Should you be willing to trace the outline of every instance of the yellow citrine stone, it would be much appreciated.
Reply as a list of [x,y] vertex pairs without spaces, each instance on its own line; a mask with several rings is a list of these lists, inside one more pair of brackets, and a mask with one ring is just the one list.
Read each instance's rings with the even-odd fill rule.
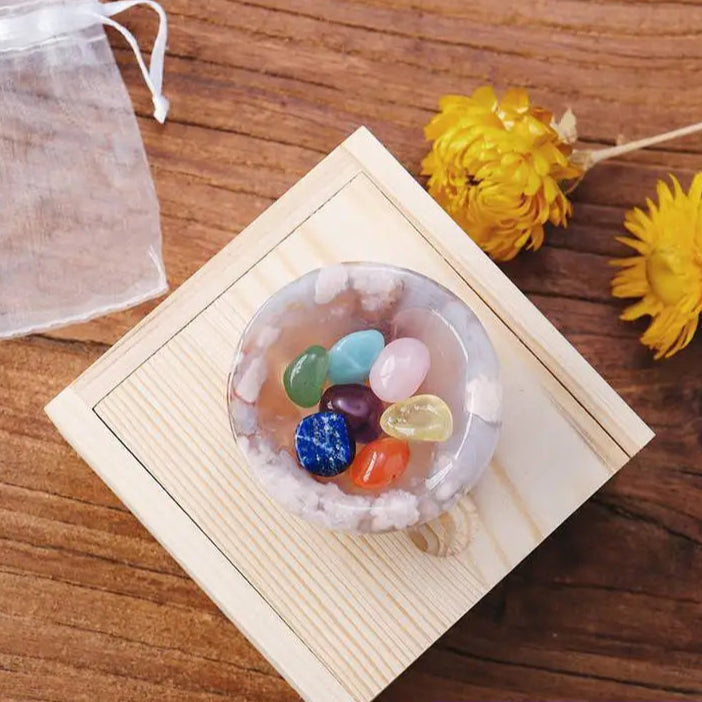
[[381,426],[384,432],[393,437],[410,441],[423,441],[438,442],[447,440],[453,432],[453,419],[449,406],[440,398],[432,394],[415,395],[407,399],[393,404],[385,410],[381,417]]

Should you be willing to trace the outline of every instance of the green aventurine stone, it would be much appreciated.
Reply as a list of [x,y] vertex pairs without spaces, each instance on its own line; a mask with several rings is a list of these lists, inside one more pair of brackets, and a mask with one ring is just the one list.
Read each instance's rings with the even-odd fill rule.
[[329,366],[329,358],[326,349],[317,345],[309,347],[294,359],[287,367],[283,376],[284,388],[289,398],[299,406],[307,408],[318,404],[321,397]]

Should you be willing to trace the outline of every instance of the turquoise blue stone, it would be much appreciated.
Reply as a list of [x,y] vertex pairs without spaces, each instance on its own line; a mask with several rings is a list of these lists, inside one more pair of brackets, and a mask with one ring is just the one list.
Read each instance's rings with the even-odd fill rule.
[[295,432],[295,448],[298,461],[303,468],[313,474],[322,477],[332,477],[344,471],[352,462],[355,456],[355,442],[351,437],[347,423],[343,416],[334,412],[318,412],[304,418],[298,425]]
[[336,384],[361,383],[367,379],[372,366],[385,345],[384,337],[378,330],[364,330],[349,334],[335,343],[329,351],[328,358],[329,362],[328,377],[331,383]]

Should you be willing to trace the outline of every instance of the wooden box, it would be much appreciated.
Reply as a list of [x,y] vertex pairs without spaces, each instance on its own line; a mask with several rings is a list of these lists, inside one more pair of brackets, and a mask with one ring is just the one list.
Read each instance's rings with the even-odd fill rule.
[[[163,545],[305,699],[314,702],[370,701],[653,437],[652,433],[595,371],[365,129],[359,129],[50,404],[46,411],[66,438]],[[305,272],[333,262],[356,260],[389,262],[422,272],[451,289],[474,309],[486,327],[500,357],[504,384],[504,427],[491,468],[470,495],[479,519],[470,548],[455,556],[439,558],[420,552],[405,533],[357,536],[324,532],[280,510],[252,481],[231,434],[226,408],[226,379],[239,337],[251,316],[269,295]]]

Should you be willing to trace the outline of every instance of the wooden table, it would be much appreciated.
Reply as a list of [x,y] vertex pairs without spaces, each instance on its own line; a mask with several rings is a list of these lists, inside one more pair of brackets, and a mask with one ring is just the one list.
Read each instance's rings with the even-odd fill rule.
[[[165,256],[171,285],[175,288],[357,126],[366,123],[414,174],[426,149],[421,132],[442,93],[469,92],[480,84],[525,85],[537,101],[559,112],[570,105],[577,114],[583,142],[602,145],[663,131],[701,118],[702,4],[545,0],[541,3],[444,0],[433,2],[320,0],[166,1],[171,33],[165,86],[173,107],[165,129],[148,117],[150,103],[133,58],[118,35],[110,38],[135,104],[161,202]],[[544,249],[503,269],[658,433],[653,443],[378,698],[386,702],[546,699],[643,700],[702,699],[702,335],[671,361],[655,364],[636,339],[644,327],[618,321],[623,304],[610,298],[608,258],[625,252],[613,238],[622,232],[623,212],[652,192],[655,181],[672,170],[686,183],[702,161],[702,136],[604,164],[588,175],[575,194],[575,213],[569,230],[552,232]],[[62,440],[42,412],[42,406],[156,305],[152,303],[81,326],[0,345],[0,700],[215,702],[219,700],[295,701],[295,694]],[[134,9],[125,23],[144,39],[156,28],[148,12]]]

